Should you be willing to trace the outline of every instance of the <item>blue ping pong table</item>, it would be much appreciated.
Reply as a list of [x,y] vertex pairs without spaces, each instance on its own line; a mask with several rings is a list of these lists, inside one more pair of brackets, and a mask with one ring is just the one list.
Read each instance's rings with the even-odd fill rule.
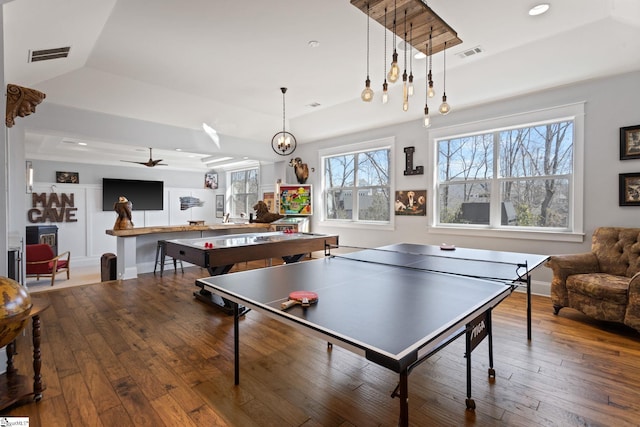
[[[373,249],[364,249],[340,255],[327,249],[326,257],[310,261],[199,279],[199,285],[228,299],[234,306],[235,383],[239,384],[240,363],[239,346],[239,306],[254,310],[318,336],[327,341],[363,355],[369,360],[399,374],[399,382],[392,396],[400,400],[399,425],[408,426],[408,378],[412,369],[441,349],[463,335],[466,339],[467,379],[467,409],[475,409],[475,403],[471,396],[471,352],[487,336],[489,347],[489,377],[494,377],[491,328],[491,310],[525,282],[530,287],[530,271],[543,263],[548,256],[457,248],[453,251],[443,251],[437,246],[409,244],[396,244]],[[289,293],[298,290],[315,291],[318,295],[318,302],[308,307],[298,305],[286,310],[281,310],[281,303],[288,300]]]

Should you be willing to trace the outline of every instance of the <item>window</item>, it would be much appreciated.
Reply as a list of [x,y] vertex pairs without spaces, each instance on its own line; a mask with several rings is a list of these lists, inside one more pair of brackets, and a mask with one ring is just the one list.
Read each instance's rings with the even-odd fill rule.
[[388,139],[386,145],[367,144],[367,148],[329,155],[323,157],[324,219],[356,222],[385,223],[390,223],[391,208],[390,197],[390,180],[391,149]]
[[247,214],[252,211],[253,206],[257,203],[258,199],[259,177],[258,168],[243,170],[229,172],[231,187],[231,206],[230,213],[232,217],[239,217],[241,213]]
[[436,156],[435,172],[436,214],[436,226],[489,229],[567,232],[581,231],[581,207],[577,203],[577,188],[581,188],[581,183],[576,183],[576,132],[581,135],[582,115],[578,118],[567,117],[482,131],[478,130],[456,136],[435,138]]

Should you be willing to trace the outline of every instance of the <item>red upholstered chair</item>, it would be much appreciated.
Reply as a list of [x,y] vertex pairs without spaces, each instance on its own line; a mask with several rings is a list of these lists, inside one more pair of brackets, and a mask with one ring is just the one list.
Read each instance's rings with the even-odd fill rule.
[[50,245],[46,244],[28,244],[26,247],[26,276],[40,278],[41,276],[46,277],[51,277],[51,286],[54,285],[56,274],[66,272],[68,280],[70,277],[70,252],[68,251],[56,256],[55,255]]

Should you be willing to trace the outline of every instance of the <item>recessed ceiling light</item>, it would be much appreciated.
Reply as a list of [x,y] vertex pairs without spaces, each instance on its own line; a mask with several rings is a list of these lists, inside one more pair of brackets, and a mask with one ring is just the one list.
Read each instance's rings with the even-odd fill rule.
[[214,156],[210,157],[201,159],[202,162],[208,164],[212,163],[216,163],[224,161],[233,159],[233,157],[223,156],[225,157],[217,157]]
[[63,143],[72,144],[83,146],[87,146],[87,143],[85,142],[79,141],[75,141],[68,139],[63,139],[62,141]]
[[316,40],[312,40],[308,42],[308,46],[312,48],[315,48],[319,46],[320,44],[320,42]]
[[550,3],[542,3],[532,7],[529,11],[529,15],[531,16],[535,16],[543,14],[548,11],[550,7]]
[[[408,43],[404,41],[400,41],[397,45],[397,49],[401,51],[403,51],[407,50],[409,52],[413,50],[412,46]],[[415,60],[416,59],[422,59],[426,58],[426,54],[422,53],[424,52],[417,51],[414,55]]]
[[406,41],[402,40],[397,44],[397,49],[400,50],[404,51],[405,50],[411,50],[411,45],[409,45]]

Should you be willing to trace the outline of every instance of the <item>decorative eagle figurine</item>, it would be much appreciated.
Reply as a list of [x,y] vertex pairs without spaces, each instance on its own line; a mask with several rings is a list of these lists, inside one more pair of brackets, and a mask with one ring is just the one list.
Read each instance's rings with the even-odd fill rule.
[[302,159],[298,157],[290,160],[290,164],[294,169],[297,180],[299,184],[305,184],[309,176],[309,172],[308,165],[302,162]]

